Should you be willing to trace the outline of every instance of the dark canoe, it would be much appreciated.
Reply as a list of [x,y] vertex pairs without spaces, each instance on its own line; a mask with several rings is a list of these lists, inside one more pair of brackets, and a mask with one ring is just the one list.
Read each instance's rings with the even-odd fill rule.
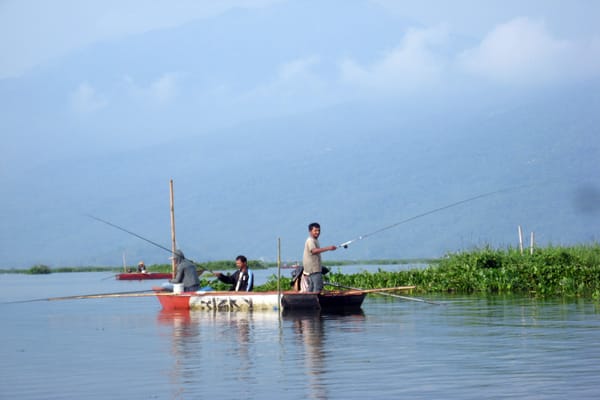
[[278,310],[281,303],[281,309],[286,311],[303,310],[319,310],[327,312],[348,312],[360,310],[361,306],[366,295],[364,292],[355,290],[326,292],[320,293],[304,293],[293,291],[287,291],[279,293],[275,291],[265,292],[220,292],[216,291],[198,292],[186,292],[179,294],[167,293],[161,288],[153,288],[164,310],[187,310],[230,311],[243,311]]
[[146,273],[133,272],[129,273],[121,273],[116,275],[116,280],[136,280],[157,279],[171,279],[172,275],[171,273]]

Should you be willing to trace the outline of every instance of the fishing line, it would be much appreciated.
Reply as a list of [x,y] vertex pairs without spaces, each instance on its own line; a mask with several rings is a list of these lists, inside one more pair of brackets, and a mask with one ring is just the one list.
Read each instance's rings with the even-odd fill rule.
[[[140,235],[115,224],[100,218],[94,216],[89,214],[85,214],[89,217],[95,220],[103,223],[120,230],[134,236],[151,244],[172,254],[174,254],[172,250],[155,242]],[[197,264],[196,262],[185,257],[183,258],[195,264]]]
[[397,226],[414,220],[437,212],[479,199],[501,193],[515,190],[530,186],[532,185],[523,185],[519,186],[507,188],[481,194],[434,209],[403,220],[366,234],[360,236],[354,239],[345,242],[336,247],[347,248],[349,244],[361,240],[365,238],[382,232],[388,230]]
[[134,236],[151,244],[157,247],[167,251],[170,253],[174,253],[173,252],[172,250],[146,238],[145,238],[140,235],[135,233],[115,224],[97,217],[93,216],[89,214],[85,214],[89,217],[93,219],[113,227]]

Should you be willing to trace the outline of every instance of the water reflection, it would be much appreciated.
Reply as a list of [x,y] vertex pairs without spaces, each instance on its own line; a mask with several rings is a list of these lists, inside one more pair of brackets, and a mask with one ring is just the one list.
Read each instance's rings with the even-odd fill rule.
[[283,320],[291,322],[295,341],[300,349],[300,358],[304,364],[304,371],[298,375],[306,377],[298,383],[305,386],[307,391],[306,396],[311,399],[325,399],[330,398],[330,393],[328,389],[332,384],[327,379],[327,366],[329,352],[325,344],[327,343],[326,328],[333,321],[340,321],[344,324],[351,323],[350,330],[362,324],[351,324],[354,321],[364,321],[364,315],[361,311],[350,314],[323,314],[317,310],[313,311],[297,312],[283,314]]
[[238,382],[245,388],[250,388],[260,383],[255,372],[265,347],[265,338],[271,337],[277,330],[279,314],[275,312],[263,312],[257,313],[245,312],[201,311],[163,311],[158,314],[158,322],[161,327],[167,328],[173,360],[173,365],[168,372],[175,390],[174,397],[180,397],[185,392],[185,397],[201,393],[202,385],[212,384],[216,381],[230,380]]
[[322,379],[324,373],[325,355],[323,348],[323,343],[325,339],[325,333],[320,313],[318,312],[289,315],[286,317],[293,320],[293,327],[296,337],[304,351],[305,373],[300,375],[306,378],[300,382],[306,385],[309,392],[309,398],[314,399],[325,399],[329,397],[326,385]]
[[158,316],[158,323],[163,326],[172,327],[171,334],[169,339],[171,344],[171,352],[174,356],[174,362],[168,374],[173,391],[172,398],[181,398],[183,394],[185,381],[194,381],[193,370],[186,367],[186,358],[198,351],[199,344],[195,341],[199,336],[200,330],[199,325],[193,322],[189,310],[174,310],[168,311],[162,310]]

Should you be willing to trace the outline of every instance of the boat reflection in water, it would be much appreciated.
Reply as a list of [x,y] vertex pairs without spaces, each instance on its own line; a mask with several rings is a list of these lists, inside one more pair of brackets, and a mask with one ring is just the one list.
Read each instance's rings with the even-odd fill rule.
[[[327,385],[324,381],[327,355],[332,355],[325,348],[326,328],[350,330],[354,331],[362,329],[365,317],[361,310],[343,314],[322,313],[318,310],[287,312],[237,312],[180,310],[162,311],[157,315],[160,328],[165,330],[173,360],[167,372],[173,384],[173,397],[182,397],[185,388],[185,398],[202,394],[201,386],[218,382],[235,382],[243,387],[260,391],[273,379],[285,376],[284,370],[289,369],[291,360],[298,371],[298,379],[290,390],[306,394],[310,398],[328,398]],[[265,364],[271,367],[270,371],[264,371]],[[256,370],[262,365],[261,371]]]
[[298,382],[307,390],[306,397],[313,399],[329,399],[330,395],[327,382],[325,381],[326,373],[327,357],[332,353],[326,347],[327,340],[326,333],[326,326],[331,327],[330,322],[334,321],[344,323],[345,329],[360,330],[365,318],[364,314],[361,309],[350,312],[338,313],[324,313],[317,310],[298,312],[283,312],[283,319],[291,323],[294,342],[299,349],[299,359],[303,361],[305,371],[298,371],[298,375],[305,377]]

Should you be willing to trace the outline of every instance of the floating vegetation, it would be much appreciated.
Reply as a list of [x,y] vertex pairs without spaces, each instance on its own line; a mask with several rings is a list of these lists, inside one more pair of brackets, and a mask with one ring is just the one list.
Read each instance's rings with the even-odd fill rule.
[[51,273],[51,268],[45,265],[36,265],[27,270],[26,273],[31,274],[47,274]]
[[589,297],[600,300],[600,245],[570,247],[550,247],[538,249],[532,254],[522,254],[518,249],[496,250],[488,248],[466,252],[451,254],[441,260],[437,265],[422,269],[415,269],[406,271],[390,272],[380,270],[374,273],[364,272],[348,275],[340,273],[328,273],[328,280],[344,286],[367,288],[388,287],[416,285],[415,293],[511,293],[526,294],[541,297],[566,296]]

